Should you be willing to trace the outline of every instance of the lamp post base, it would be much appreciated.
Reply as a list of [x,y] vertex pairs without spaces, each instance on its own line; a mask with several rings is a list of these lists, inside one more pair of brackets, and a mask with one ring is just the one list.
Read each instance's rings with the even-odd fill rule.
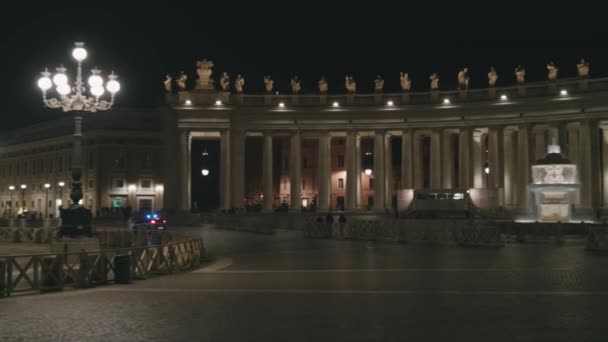
[[92,211],[80,206],[75,206],[71,208],[61,210],[61,215],[62,223],[58,230],[58,238],[66,237],[77,238],[92,237],[93,232],[92,221]]

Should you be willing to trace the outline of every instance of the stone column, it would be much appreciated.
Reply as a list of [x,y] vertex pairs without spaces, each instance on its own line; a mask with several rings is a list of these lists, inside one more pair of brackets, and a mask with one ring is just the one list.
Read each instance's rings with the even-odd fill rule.
[[505,207],[512,208],[514,204],[513,192],[514,176],[514,165],[513,134],[513,130],[509,129],[504,131],[504,147],[503,151],[504,179],[504,201]]
[[245,179],[244,175],[245,167],[245,149],[246,135],[242,132],[231,131],[231,141],[231,159],[232,159],[230,171],[231,175],[231,187],[232,193],[231,197],[232,203],[232,208],[241,209],[244,207],[243,202],[245,195]]
[[469,128],[465,127],[460,129],[459,136],[459,160],[458,164],[459,168],[459,188],[465,189],[469,189],[471,187],[470,156],[470,140],[471,132]]
[[482,137],[483,133],[478,130],[473,131],[473,147],[472,145],[473,153],[472,171],[473,175],[473,188],[483,188],[484,181],[483,180],[483,172],[482,149]]
[[189,131],[185,129],[181,129],[179,132],[179,142],[180,164],[180,183],[179,210],[182,211],[189,211],[191,203],[190,202],[190,140]]
[[445,130],[442,132],[441,161],[442,170],[441,175],[442,183],[442,187],[446,189],[453,188],[453,160],[452,133],[449,131]]
[[592,158],[597,158],[597,155],[592,154],[592,145],[591,138],[592,134],[591,129],[591,124],[589,120],[584,120],[580,122],[579,133],[579,157],[580,155],[578,171],[580,182],[580,203],[577,211],[581,214],[590,214],[592,211],[593,190],[592,183],[593,185]]
[[231,168],[230,161],[230,131],[227,130],[221,133],[220,152],[220,205],[221,209],[226,210],[230,209],[231,205],[230,197],[231,191],[230,172]]
[[600,125],[602,136],[602,143],[601,147],[602,155],[602,166],[601,170],[602,186],[602,206],[604,209],[608,209],[608,125]]
[[299,132],[294,132],[290,141],[290,157],[289,161],[290,183],[290,210],[295,211],[300,211],[301,205],[301,161],[302,157],[301,152],[301,136]]
[[413,189],[423,189],[422,172],[422,165],[421,136],[412,132],[413,144],[413,153],[412,157],[413,163],[412,162],[413,174]]
[[263,148],[263,175],[262,179],[263,197],[264,195],[263,204],[263,210],[266,212],[272,212],[273,208],[274,197],[273,188],[273,158],[272,137],[269,133],[265,133],[264,137]]
[[518,130],[518,146],[517,181],[518,211],[522,214],[526,215],[531,213],[530,206],[530,196],[528,187],[530,182],[529,179],[530,175],[529,154],[529,138],[528,140],[529,129],[526,124],[520,124]]
[[328,132],[322,132],[319,138],[318,151],[318,179],[319,185],[318,208],[320,212],[324,212],[329,211],[330,207],[331,176],[330,173],[330,140],[331,138]]
[[361,147],[361,140],[359,135],[355,133],[355,164],[354,170],[356,191],[356,202],[355,209],[361,209],[361,166],[362,162]]
[[489,129],[489,167],[490,171],[488,188],[495,189],[497,194],[497,204],[500,206],[504,206],[504,164],[503,165],[504,157],[504,146],[503,127],[493,127]]
[[413,189],[413,165],[412,161],[413,153],[413,137],[414,133],[408,129],[402,132],[402,142],[401,165],[401,180],[402,184],[401,188],[408,189]]
[[373,167],[374,185],[374,211],[379,212],[384,212],[385,210],[385,161],[385,147],[384,149],[385,140],[383,132],[375,132],[374,141]]
[[348,131],[346,138],[346,150],[345,155],[346,173],[346,201],[345,205],[347,211],[352,211],[357,209],[357,198],[358,194],[356,181],[357,177],[356,162],[357,164],[357,136],[355,131]]
[[546,138],[546,128],[543,126],[538,126],[534,128],[535,142],[535,152],[534,159],[537,160],[543,158],[546,153],[546,145],[547,147]]
[[433,130],[431,133],[430,159],[430,188],[435,189],[441,188],[441,133],[437,130]]
[[578,127],[572,124],[567,126],[568,144],[567,149],[567,153],[566,157],[574,163],[580,168],[579,157],[579,134]]
[[385,207],[388,209],[392,208],[393,183],[392,170],[392,151],[391,138],[392,138],[390,134],[386,134],[384,144],[384,160],[385,164],[384,173],[385,179],[384,183],[385,197]]

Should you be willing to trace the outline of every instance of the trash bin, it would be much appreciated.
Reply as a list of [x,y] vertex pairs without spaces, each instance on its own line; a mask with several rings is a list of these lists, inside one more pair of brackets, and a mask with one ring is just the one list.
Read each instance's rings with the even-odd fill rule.
[[58,291],[63,289],[63,268],[62,257],[60,254],[55,257],[44,257],[41,261],[42,280],[40,286],[40,291],[43,292],[54,291]]
[[114,282],[120,284],[126,284],[130,283],[131,274],[130,255],[116,255],[114,258]]

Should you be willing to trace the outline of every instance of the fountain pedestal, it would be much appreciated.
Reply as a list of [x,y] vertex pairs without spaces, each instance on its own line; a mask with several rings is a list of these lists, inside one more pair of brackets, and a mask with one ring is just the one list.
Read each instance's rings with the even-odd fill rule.
[[549,145],[545,156],[535,162],[532,168],[532,183],[530,187],[535,196],[537,212],[537,220],[541,222],[568,222],[571,217],[571,207],[574,202],[574,193],[578,191],[579,185],[577,181],[577,170],[576,165],[563,156],[559,145]]

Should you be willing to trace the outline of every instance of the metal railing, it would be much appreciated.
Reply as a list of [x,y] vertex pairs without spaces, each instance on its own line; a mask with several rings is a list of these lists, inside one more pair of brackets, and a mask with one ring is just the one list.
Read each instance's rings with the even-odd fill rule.
[[129,260],[130,274],[133,279],[145,279],[152,275],[169,274],[190,269],[200,264],[201,257],[205,257],[205,251],[202,239],[198,238],[180,242],[162,245],[128,248],[109,249],[96,251],[68,253],[56,253],[24,255],[0,256],[0,297],[14,293],[32,291],[45,291],[60,290],[67,286],[76,287],[87,287],[114,282],[117,278],[118,259],[122,256],[127,256]]

